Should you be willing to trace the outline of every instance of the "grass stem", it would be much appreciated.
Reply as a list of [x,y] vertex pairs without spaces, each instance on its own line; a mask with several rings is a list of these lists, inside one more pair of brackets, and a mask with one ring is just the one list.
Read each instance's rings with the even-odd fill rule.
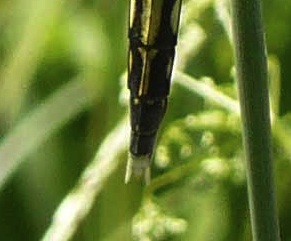
[[261,12],[261,8],[259,0],[232,0],[232,22],[237,74],[243,130],[243,135],[247,169],[247,175],[253,239],[255,241],[279,241],[279,231],[276,210],[276,203],[273,180],[273,164],[271,138],[270,124],[269,97],[268,90],[266,50],[264,40],[264,33]]

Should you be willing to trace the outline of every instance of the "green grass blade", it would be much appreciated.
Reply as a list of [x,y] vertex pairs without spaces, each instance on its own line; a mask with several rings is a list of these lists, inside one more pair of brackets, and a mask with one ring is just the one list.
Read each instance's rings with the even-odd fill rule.
[[254,241],[276,241],[280,240],[276,211],[276,203],[273,180],[273,164],[271,140],[269,102],[267,72],[267,67],[266,52],[264,40],[264,33],[259,0],[232,0],[232,11],[233,17],[232,21],[236,62],[236,66],[243,128],[244,145],[246,158],[248,187],[249,193],[249,200],[253,237]]
[[35,110],[27,114],[25,118],[18,123],[2,140],[0,144],[0,191],[8,179],[25,159],[30,154],[34,151],[48,138],[66,123],[82,111],[88,108],[96,97],[96,93],[90,90],[87,85],[88,83],[81,78],[76,78],[58,90],[44,102],[38,106]]
[[42,240],[43,241],[66,241],[70,239],[76,231],[79,226],[80,222],[84,219],[91,209],[94,203],[95,197],[99,194],[108,178],[118,166],[122,159],[117,157],[123,152],[125,152],[128,146],[128,142],[123,140],[129,140],[129,126],[127,118],[124,118],[116,127],[105,139],[102,143],[93,160],[83,172],[75,187],[71,191],[64,199],[56,211],[51,225],[48,229]]
[[45,45],[57,20],[61,13],[65,0],[57,0],[47,1],[41,0],[43,1],[35,1],[35,3],[26,3],[26,7],[31,8],[30,14],[27,18],[24,23],[22,36],[12,51],[13,51],[5,61],[4,65],[0,71],[0,94],[1,98],[0,109],[0,113],[4,115],[7,122],[13,121],[16,117],[19,111],[31,84],[32,77],[36,71],[44,52]]

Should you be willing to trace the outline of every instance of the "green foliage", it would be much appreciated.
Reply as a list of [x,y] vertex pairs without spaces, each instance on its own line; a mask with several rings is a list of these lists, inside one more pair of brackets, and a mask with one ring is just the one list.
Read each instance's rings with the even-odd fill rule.
[[[169,109],[160,132],[153,165],[151,185],[145,187],[137,181],[124,185],[126,153],[128,138],[128,124],[123,117],[128,115],[125,71],[127,63],[127,15],[128,1],[121,1],[3,0],[0,4],[0,188],[0,240],[9,241],[28,240],[66,240],[66,236],[79,241],[101,240],[112,241],[123,240],[156,241],[161,240],[236,241],[251,240],[244,164],[242,151],[241,128],[233,68],[232,43],[229,27],[229,12],[227,1],[215,0],[185,1],[177,52],[176,71],[170,96]],[[291,34],[289,24],[291,9],[272,0],[264,2],[267,43],[269,54],[269,68],[276,178],[282,240],[289,240],[291,236],[290,195],[289,187],[291,166],[291,131],[289,94],[291,90],[289,81]],[[68,232],[59,239],[48,239],[55,230]]]

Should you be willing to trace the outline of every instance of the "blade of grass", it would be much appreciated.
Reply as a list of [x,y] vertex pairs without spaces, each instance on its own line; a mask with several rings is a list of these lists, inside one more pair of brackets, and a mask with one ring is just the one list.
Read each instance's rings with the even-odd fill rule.
[[106,181],[113,172],[118,166],[121,160],[118,156],[127,149],[128,143],[124,140],[129,140],[129,126],[127,118],[124,118],[106,138],[102,143],[92,162],[87,166],[76,185],[68,195],[64,199],[55,212],[52,223],[43,237],[41,241],[66,241],[70,239],[77,229],[81,221],[86,217],[94,203],[95,198],[100,192]]
[[[290,161],[291,159],[291,148],[290,150],[291,142],[291,138],[288,134],[288,127],[284,126],[286,125],[280,121],[278,115],[279,104],[280,95],[279,91],[280,87],[280,67],[278,62],[275,57],[269,57],[270,64],[269,69],[270,75],[269,80],[270,78],[270,85],[271,101],[273,101],[273,110],[272,123],[271,121],[272,127],[272,131],[275,139],[283,149],[287,155]],[[230,24],[230,19],[228,8],[226,4],[227,0],[216,0],[217,4],[217,12],[226,32],[230,32],[227,26],[231,25]],[[230,44],[233,44],[232,37],[228,34]],[[273,91],[273,96],[271,95]]]
[[223,28],[224,28],[225,32],[227,35],[230,44],[233,44],[233,36],[231,26],[231,20],[229,8],[229,1],[227,0],[215,0],[215,6],[216,14],[221,23]]
[[28,6],[30,14],[24,24],[24,28],[22,36],[13,50],[12,54],[9,56],[0,72],[0,94],[1,98],[0,107],[0,113],[4,116],[7,123],[14,120],[29,89],[32,75],[33,75],[42,56],[46,42],[53,27],[62,10],[65,0],[54,0],[48,1],[43,0],[39,1],[34,1],[28,4],[33,6]]
[[276,209],[276,201],[273,180],[273,163],[271,141],[269,102],[268,89],[266,52],[264,40],[264,33],[262,21],[260,2],[259,0],[232,0],[232,22],[237,74],[243,129],[243,135],[247,169],[247,174],[250,210],[251,214],[252,231],[254,241],[276,241],[280,240]]
[[180,72],[175,72],[174,77],[174,83],[177,83],[183,86],[199,95],[205,99],[211,101],[221,107],[222,107],[227,110],[238,115],[239,117],[240,113],[240,109],[238,103],[234,100],[215,88],[215,85],[211,85],[202,80],[210,80],[210,78],[203,77],[205,78],[203,79],[197,80],[190,76],[184,73]]
[[77,78],[71,81],[62,87],[51,96],[44,102],[38,106],[35,110],[31,112],[3,138],[0,144],[0,190],[2,189],[8,179],[25,159],[30,154],[48,138],[72,118],[89,107],[96,98],[96,92],[92,91],[83,78]]

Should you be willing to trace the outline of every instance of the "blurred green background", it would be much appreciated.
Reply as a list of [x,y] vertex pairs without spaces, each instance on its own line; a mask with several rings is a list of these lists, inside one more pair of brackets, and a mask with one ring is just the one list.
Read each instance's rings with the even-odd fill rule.
[[[127,66],[127,22],[129,1],[87,0],[1,0],[0,5],[0,171],[0,240],[10,241],[27,240],[40,240],[49,226],[55,210],[63,199],[75,185],[82,172],[92,159],[104,139],[128,111],[120,96],[125,84],[121,77]],[[197,96],[187,89],[175,84],[171,92],[169,109],[161,130],[153,173],[153,178],[173,172],[185,164],[194,169],[179,175],[176,181],[172,181],[156,190],[150,203],[142,202],[143,184],[136,181],[124,186],[126,153],[120,153],[120,166],[109,178],[96,200],[90,213],[81,224],[72,240],[80,241],[155,240],[242,241],[251,239],[239,124],[233,115]],[[233,60],[230,44],[215,11],[215,4],[205,0],[208,4],[192,20],[204,30],[206,38],[196,55],[188,60],[185,71],[195,77],[211,76],[222,92],[236,97],[232,74]],[[291,2],[268,0],[263,2],[267,45],[271,63],[275,70],[271,74],[275,75],[276,85],[280,87],[278,119],[284,123],[287,138],[291,138],[291,119],[288,114],[291,108],[291,84],[288,77],[291,73],[291,30],[289,22],[291,18]],[[291,156],[286,153],[278,141],[274,140],[275,170],[282,241],[291,241],[291,217],[290,166]],[[148,219],[156,224],[148,231],[136,228]],[[33,122],[38,113],[46,113],[46,118]],[[26,123],[33,123],[25,132],[18,131]],[[146,215],[156,211],[155,221]],[[140,211],[140,216],[135,216],[142,206],[146,212]],[[12,160],[18,160],[14,167],[10,167]],[[132,220],[134,216],[134,223],[132,236]],[[189,44],[196,39],[189,39]],[[14,142],[8,142],[13,137]]]

